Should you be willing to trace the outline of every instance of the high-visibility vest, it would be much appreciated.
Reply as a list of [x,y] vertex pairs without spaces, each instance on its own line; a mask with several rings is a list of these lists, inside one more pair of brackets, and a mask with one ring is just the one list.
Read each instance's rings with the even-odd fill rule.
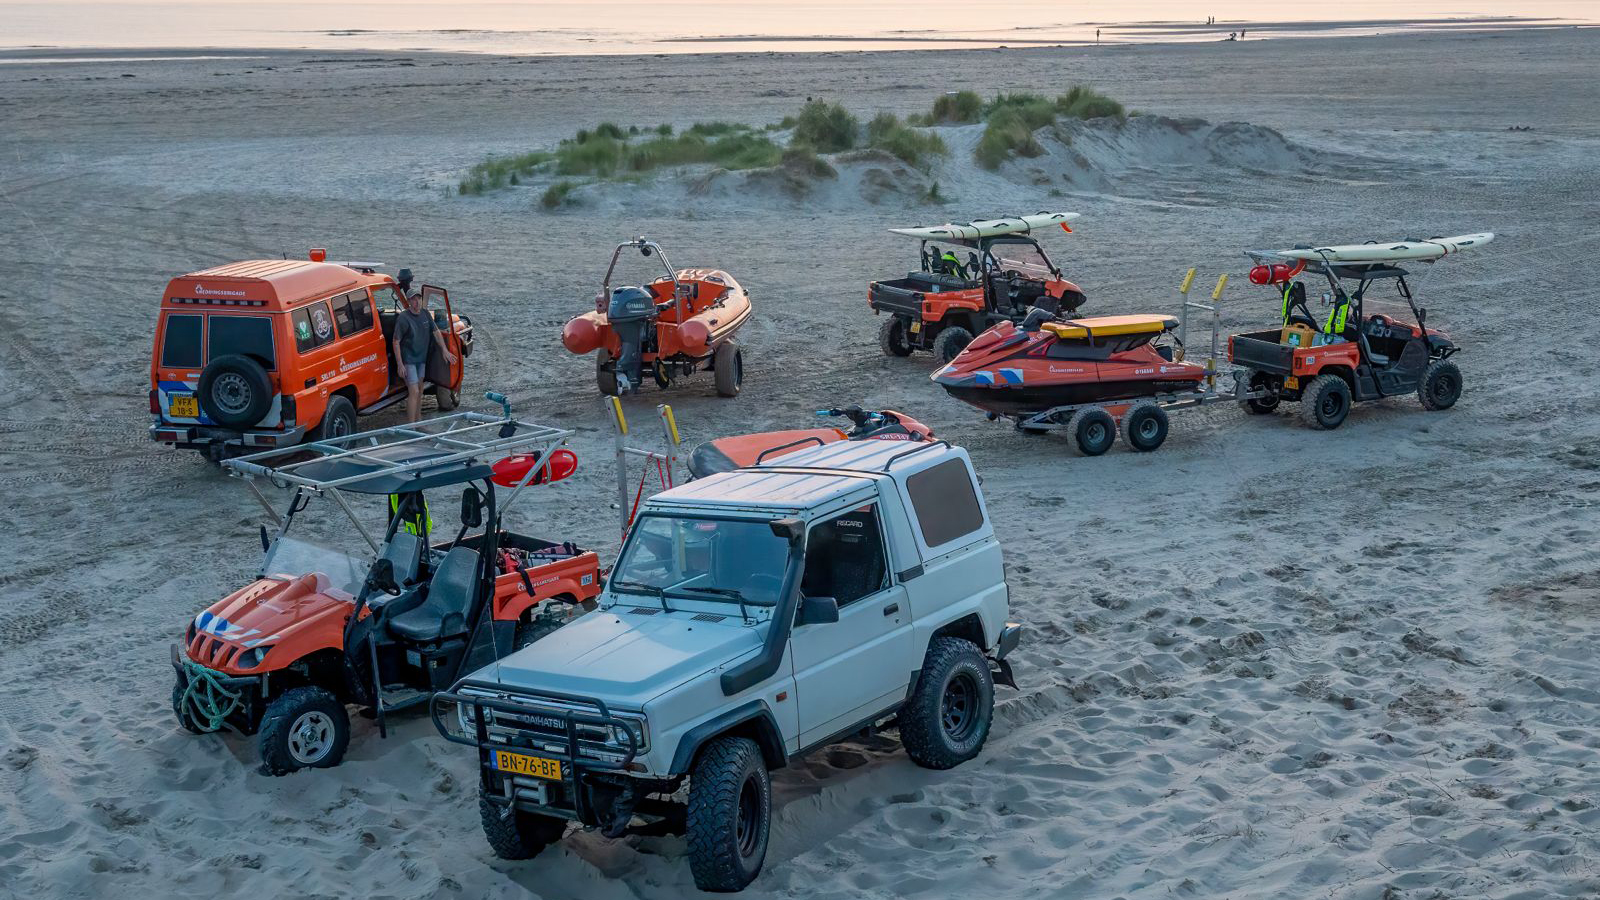
[[1288,326],[1290,315],[1290,298],[1292,283],[1285,283],[1282,294],[1282,306],[1281,310],[1282,316],[1282,326]]
[[[422,513],[414,514],[409,518],[403,521],[402,526],[406,532],[420,537],[431,531],[434,524],[427,506],[425,498],[419,498],[422,504]],[[401,500],[399,494],[389,494],[389,501],[391,512],[391,517],[398,514]],[[422,527],[426,522],[426,530]]]
[[966,277],[966,267],[958,259],[953,252],[947,251],[940,257],[944,262],[948,263],[951,274],[964,278]]
[[1341,293],[1336,296],[1333,307],[1323,327],[1324,333],[1337,336],[1342,335],[1345,330],[1350,306],[1348,297]]

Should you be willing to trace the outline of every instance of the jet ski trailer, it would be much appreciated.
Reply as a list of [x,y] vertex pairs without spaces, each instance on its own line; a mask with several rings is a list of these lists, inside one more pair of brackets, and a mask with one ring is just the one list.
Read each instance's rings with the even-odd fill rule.
[[[1065,429],[1085,456],[1099,456],[1111,448],[1120,429],[1128,446],[1139,452],[1158,450],[1168,434],[1170,412],[1225,402],[1242,402],[1259,398],[1235,372],[1232,386],[1219,386],[1220,300],[1229,276],[1221,275],[1208,303],[1188,297],[1197,270],[1190,268],[1178,289],[1183,299],[1180,316],[1110,316],[1079,319],[1050,319],[1046,311],[1037,310],[1019,326],[1004,321],[980,336],[962,354],[930,377],[952,396],[986,411],[989,420],[1010,419],[1018,430],[1036,434]],[[1185,361],[1191,312],[1207,314],[1211,325],[1210,354],[1203,364]],[[1175,347],[1154,345],[1156,340],[1175,330]]]

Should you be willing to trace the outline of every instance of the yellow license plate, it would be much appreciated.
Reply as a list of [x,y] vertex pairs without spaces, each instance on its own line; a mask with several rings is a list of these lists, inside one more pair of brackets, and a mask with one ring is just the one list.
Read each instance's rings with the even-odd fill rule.
[[1289,388],[1297,388],[1299,385],[1299,381],[1298,377],[1292,376],[1285,377],[1285,386]]
[[197,418],[199,414],[198,402],[196,397],[191,395],[172,396],[169,400],[169,414],[175,417]]
[[910,332],[914,334],[920,332],[922,328],[922,323],[919,321],[913,321],[910,326]]
[[497,750],[494,754],[494,765],[497,770],[514,774],[532,776],[552,780],[562,780],[562,774],[560,761]]

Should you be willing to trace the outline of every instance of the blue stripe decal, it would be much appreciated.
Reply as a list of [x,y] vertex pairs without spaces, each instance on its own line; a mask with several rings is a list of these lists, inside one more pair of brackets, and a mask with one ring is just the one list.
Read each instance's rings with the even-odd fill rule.
[[1023,370],[1017,368],[999,369],[1000,374],[1008,384],[1018,385],[1024,383],[1024,375]]

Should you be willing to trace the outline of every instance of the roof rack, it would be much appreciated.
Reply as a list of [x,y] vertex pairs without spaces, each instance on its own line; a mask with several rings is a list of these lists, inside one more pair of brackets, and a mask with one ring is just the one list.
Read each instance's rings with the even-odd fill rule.
[[383,428],[234,458],[221,463],[232,474],[250,479],[261,478],[278,487],[296,487],[319,492],[331,489],[343,489],[363,493],[391,493],[400,490],[417,490],[484,477],[482,470],[499,457],[513,452],[548,451],[574,434],[571,430],[523,422],[508,415],[499,417],[475,412],[462,412],[406,425]]

